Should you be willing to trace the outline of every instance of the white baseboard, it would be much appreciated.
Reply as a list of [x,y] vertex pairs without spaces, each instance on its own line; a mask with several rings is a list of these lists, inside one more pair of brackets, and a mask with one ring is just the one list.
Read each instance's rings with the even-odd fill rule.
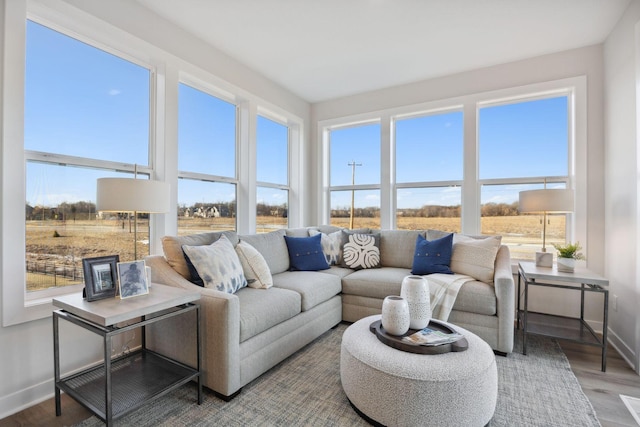
[[[49,399],[54,397],[55,393],[54,386],[54,379],[52,378],[41,383],[29,387],[0,398],[0,420]],[[69,372],[62,372],[63,377],[85,370],[102,362],[94,362]],[[132,351],[137,350],[140,346],[132,348]]]
[[54,384],[53,379],[51,379],[11,394],[0,398],[0,420],[44,401],[54,396]]
[[616,333],[609,329],[608,336],[608,342],[621,356],[629,365],[636,372],[637,361],[637,356],[636,352],[627,345]]

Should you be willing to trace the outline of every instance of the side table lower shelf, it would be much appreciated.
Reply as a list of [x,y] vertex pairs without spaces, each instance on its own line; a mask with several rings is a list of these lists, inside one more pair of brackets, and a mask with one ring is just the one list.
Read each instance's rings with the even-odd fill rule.
[[[584,321],[578,318],[568,317],[528,311],[527,316],[527,334],[541,335],[566,340],[577,342],[584,344],[602,347],[603,343],[598,337],[591,327]],[[524,311],[518,313],[520,324],[523,324]]]
[[[197,378],[199,374],[196,369],[181,364],[149,350],[140,350],[133,353],[111,361],[112,400],[112,408],[114,420],[140,407],[146,402],[159,397],[192,380]],[[105,372],[104,363],[87,370],[62,379],[56,385],[80,403],[84,405],[104,421],[106,420],[105,397]]]

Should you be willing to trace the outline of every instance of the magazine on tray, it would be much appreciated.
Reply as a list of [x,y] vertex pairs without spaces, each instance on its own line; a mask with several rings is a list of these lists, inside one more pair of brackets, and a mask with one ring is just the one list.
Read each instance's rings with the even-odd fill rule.
[[402,338],[401,340],[414,344],[426,346],[434,346],[452,343],[462,338],[463,336],[457,332],[447,333],[427,327],[410,335]]

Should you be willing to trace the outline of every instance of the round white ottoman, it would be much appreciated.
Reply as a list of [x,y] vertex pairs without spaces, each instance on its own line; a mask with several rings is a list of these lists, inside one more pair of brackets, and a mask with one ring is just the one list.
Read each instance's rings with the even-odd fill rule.
[[375,315],[360,320],[348,327],[342,336],[340,370],[343,389],[355,409],[372,423],[388,426],[485,426],[494,415],[497,397],[497,371],[494,353],[488,344],[467,330],[451,325],[466,337],[468,344],[467,351],[430,355],[415,354],[394,349],[382,343],[369,329],[370,323],[380,319],[380,315]]

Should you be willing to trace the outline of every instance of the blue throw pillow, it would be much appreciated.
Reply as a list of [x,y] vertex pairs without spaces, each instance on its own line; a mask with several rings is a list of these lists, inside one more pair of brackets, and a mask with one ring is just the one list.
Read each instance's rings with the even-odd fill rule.
[[290,261],[290,270],[299,271],[315,271],[329,269],[329,266],[324,255],[321,243],[321,235],[320,234],[310,237],[291,237],[285,236],[285,240],[287,245]]
[[411,273],[417,275],[422,275],[436,273],[453,274],[450,267],[452,253],[453,233],[439,239],[428,241],[421,234],[417,237],[412,270]]

